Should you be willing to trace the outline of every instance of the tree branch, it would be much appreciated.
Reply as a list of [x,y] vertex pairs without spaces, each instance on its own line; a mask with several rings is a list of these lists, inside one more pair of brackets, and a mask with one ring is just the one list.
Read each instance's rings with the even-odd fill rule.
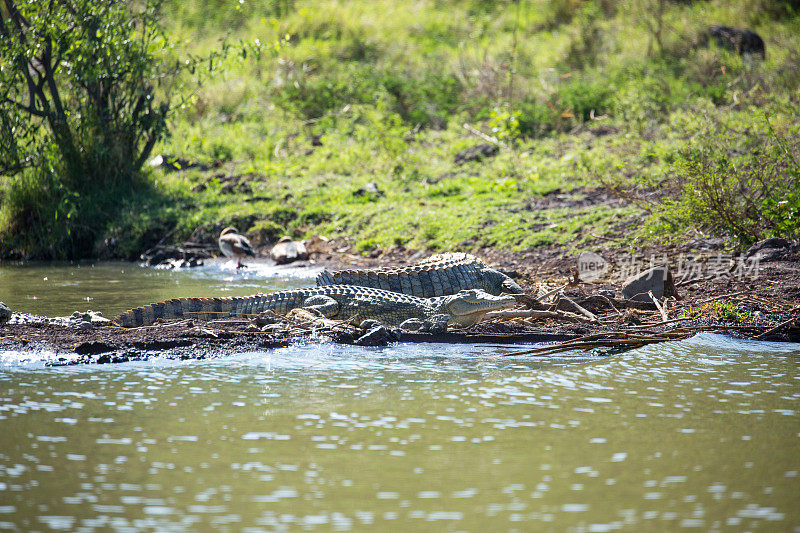
[[43,111],[31,106],[27,106],[19,102],[5,96],[4,101],[16,106],[21,110],[31,114],[32,115],[43,118],[54,118],[52,113],[47,111]]

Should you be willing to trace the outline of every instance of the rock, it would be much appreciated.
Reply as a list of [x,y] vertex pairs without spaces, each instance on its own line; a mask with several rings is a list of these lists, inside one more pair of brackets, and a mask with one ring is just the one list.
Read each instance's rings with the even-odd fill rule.
[[1,301],[0,302],[0,324],[6,322],[11,318],[12,312],[8,306]]
[[622,289],[622,293],[625,298],[636,301],[651,302],[648,292],[652,291],[653,295],[657,298],[672,296],[678,297],[678,295],[671,272],[666,266],[652,268],[631,277],[626,280]]
[[112,352],[116,350],[116,347],[107,343],[99,341],[87,341],[79,344],[74,348],[74,352],[79,355],[94,355],[104,353]]
[[67,318],[73,326],[84,327],[88,325],[108,324],[112,321],[102,316],[102,313],[89,310],[83,313],[76,311]]
[[251,322],[259,327],[281,323],[281,319],[276,316],[272,314],[266,313],[261,313],[254,318]]
[[785,239],[781,238],[770,238],[753,244],[746,252],[745,255],[755,261],[766,262],[777,260],[792,252],[792,243]]
[[395,337],[385,326],[379,325],[380,326],[374,327],[355,341],[355,345],[366,346],[386,346],[391,341],[396,340]]
[[360,197],[367,197],[373,200],[384,195],[383,191],[379,189],[378,185],[374,182],[370,182],[362,187],[360,187],[353,192],[353,196]]
[[316,235],[304,241],[304,244],[308,253],[308,254],[321,253],[330,253],[329,240],[326,236]]
[[741,55],[757,55],[765,59],[765,45],[763,39],[756,33],[747,29],[740,29],[724,26],[716,25],[709,27],[709,34],[718,47],[736,52]]
[[184,268],[199,266],[203,265],[203,259],[211,256],[205,247],[200,247],[193,243],[184,243],[184,246],[177,246],[159,245],[146,251],[139,257],[144,265],[154,267],[158,266],[165,269]]
[[479,161],[485,158],[495,156],[499,151],[499,147],[492,144],[480,144],[460,152],[455,155],[455,162],[457,165],[461,165],[467,162],[474,161]]
[[423,326],[423,321],[419,319],[415,318],[411,318],[406,320],[399,325],[399,329],[410,331],[419,331]]
[[280,239],[272,249],[269,256],[278,264],[287,264],[299,260],[304,260],[308,258],[308,252],[303,242],[297,241],[293,241],[290,237],[286,236]]
[[434,334],[447,333],[447,322],[450,317],[444,314],[438,314],[440,315],[435,315],[424,321],[420,331]]
[[362,321],[358,328],[367,331],[381,326],[380,322],[374,319],[367,319]]

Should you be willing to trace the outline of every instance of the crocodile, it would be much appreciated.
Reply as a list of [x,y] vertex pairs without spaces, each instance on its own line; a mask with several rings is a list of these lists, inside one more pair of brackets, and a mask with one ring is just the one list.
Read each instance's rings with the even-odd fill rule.
[[516,303],[514,296],[496,296],[477,289],[460,291],[456,294],[426,299],[375,288],[344,285],[327,286],[274,292],[243,297],[209,298],[185,298],[173,299],[128,310],[117,317],[114,322],[117,326],[134,327],[153,324],[157,319],[184,318],[210,319],[237,316],[250,316],[269,311],[282,315],[296,308],[304,308],[328,318],[343,320],[356,319],[360,322],[367,319],[374,319],[386,325],[395,326],[409,319],[441,321],[446,320],[448,324],[466,327],[475,323],[490,311],[506,308]]
[[415,265],[398,268],[356,269],[336,271],[323,270],[316,278],[317,286],[350,285],[372,287],[423,298],[430,298],[452,294],[469,289],[479,289],[493,295],[499,295],[503,293],[523,294],[522,288],[508,276],[487,266],[483,261],[469,254],[441,254],[427,259]]

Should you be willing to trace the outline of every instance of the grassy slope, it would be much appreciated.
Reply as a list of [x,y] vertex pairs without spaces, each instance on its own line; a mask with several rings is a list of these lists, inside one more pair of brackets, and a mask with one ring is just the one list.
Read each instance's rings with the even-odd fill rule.
[[[667,3],[662,56],[654,52],[648,0],[617,3],[531,1],[512,3],[350,0],[337,2],[297,2],[284,13],[264,11],[245,2],[236,12],[223,3],[212,9],[195,5],[181,8],[171,15],[174,35],[199,54],[217,45],[225,27],[235,39],[266,44],[262,58],[233,58],[215,80],[205,85],[172,126],[172,136],[156,150],[203,162],[223,159],[222,167],[207,171],[154,172],[163,187],[192,206],[179,214],[177,238],[186,237],[199,226],[210,232],[232,223],[262,243],[285,233],[298,237],[320,233],[332,237],[352,237],[359,251],[396,244],[447,249],[486,245],[520,249],[543,244],[590,244],[605,234],[631,239],[648,235],[650,212],[638,206],[599,198],[603,183],[656,189],[669,172],[677,150],[690,143],[709,119],[745,128],[762,121],[768,108],[779,131],[798,121],[785,102],[797,97],[797,52],[800,48],[800,21],[751,1],[743,9],[740,2]],[[715,49],[695,49],[693,44],[709,23],[751,28],[767,40],[768,60],[754,66],[735,55]],[[453,155],[482,141],[462,128],[464,122],[505,139],[507,145],[497,157],[456,167]],[[222,192],[228,175],[247,183],[245,192]],[[383,194],[356,192],[373,181]],[[289,41],[275,51],[270,45],[283,37]],[[318,136],[323,146],[312,146],[312,136]],[[510,88],[509,69],[517,71]]]

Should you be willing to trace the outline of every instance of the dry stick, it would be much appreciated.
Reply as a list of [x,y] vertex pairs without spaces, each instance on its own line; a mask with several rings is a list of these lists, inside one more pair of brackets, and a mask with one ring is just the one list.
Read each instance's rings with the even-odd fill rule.
[[[548,347],[548,349],[530,353],[526,355],[544,356],[566,351],[581,350],[586,351],[596,348],[622,346],[630,348],[635,348],[654,343],[675,340],[674,338],[670,337],[665,338],[661,337],[655,337],[651,338],[619,339],[613,339],[593,341],[567,346],[560,346]],[[508,356],[513,354],[504,354]]]
[[785,327],[793,324],[800,320],[800,316],[795,316],[788,320],[754,337],[752,337],[752,340],[757,340],[768,335]]
[[565,289],[571,286],[571,282],[568,282],[562,286],[551,290],[543,295],[539,296],[536,297],[537,300],[542,301],[553,295],[563,291]]
[[662,317],[663,321],[665,321],[669,320],[666,310],[658,301],[654,296],[652,291],[648,291],[648,294],[653,302],[660,313]]
[[540,300],[536,297],[526,294],[511,294],[515,299],[519,303],[527,306],[528,308],[533,309],[537,306],[541,306],[542,304]]
[[473,134],[490,143],[503,147],[504,145],[500,140],[495,137],[488,135],[473,127],[466,123],[464,123],[463,126],[466,130]]
[[725,298],[730,298],[741,295],[745,294],[750,291],[740,291],[740,292],[729,294],[718,295],[714,297],[704,300],[698,302],[694,305],[701,305],[705,304]]
[[506,356],[529,355],[542,355],[556,352],[607,346],[618,346],[627,345],[631,347],[637,347],[645,344],[675,340],[679,340],[687,337],[694,333],[692,330],[685,332],[666,332],[654,335],[635,336],[621,332],[613,332],[590,335],[553,345],[502,354]]
[[600,298],[605,300],[612,309],[616,312],[617,316],[621,316],[622,314],[616,307],[611,300],[611,299],[606,296],[597,294],[599,295],[595,295]]
[[594,334],[567,341],[550,346],[541,347],[513,352],[502,355],[507,356],[526,355],[549,349],[556,347],[569,346],[573,345],[577,343],[599,339],[609,335],[613,335],[616,333],[610,333]]
[[576,314],[562,311],[521,310],[517,311],[495,311],[489,312],[483,317],[488,320],[493,319],[535,318],[557,318],[573,320],[584,322],[592,321]]
[[632,326],[628,326],[628,328],[633,329],[645,329],[658,326],[690,320],[694,320],[693,318],[686,317],[682,318],[677,318],[659,322],[655,323],[636,325]]
[[[543,295],[537,297],[538,300],[541,301],[555,294],[559,294],[560,297],[562,292],[567,288],[576,286],[580,284],[580,281],[576,272],[573,278],[562,286],[551,290]],[[557,305],[557,299],[556,302]]]
[[570,304],[574,309],[578,311],[585,316],[592,322],[598,322],[598,318],[595,314],[590,312],[562,293],[558,296]]

